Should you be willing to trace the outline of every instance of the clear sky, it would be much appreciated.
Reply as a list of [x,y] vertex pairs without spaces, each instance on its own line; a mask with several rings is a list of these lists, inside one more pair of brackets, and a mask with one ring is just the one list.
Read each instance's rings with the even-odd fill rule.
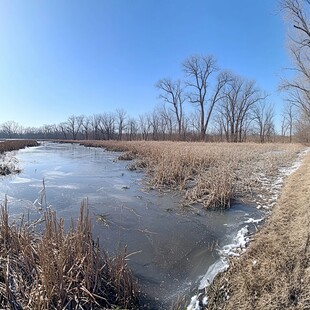
[[65,0],[0,0],[0,123],[13,119],[24,126],[37,126],[65,121],[69,115],[92,114],[113,111],[117,108],[123,108],[132,116],[151,111],[159,102],[158,93],[154,85],[160,78],[168,77],[175,78],[182,77],[181,63],[187,57],[194,54],[213,54],[217,59],[220,67],[257,81],[259,86],[271,94],[270,100],[274,102],[278,111],[282,101],[277,92],[277,87],[284,68],[289,66],[289,57],[286,49],[285,28],[276,0]]

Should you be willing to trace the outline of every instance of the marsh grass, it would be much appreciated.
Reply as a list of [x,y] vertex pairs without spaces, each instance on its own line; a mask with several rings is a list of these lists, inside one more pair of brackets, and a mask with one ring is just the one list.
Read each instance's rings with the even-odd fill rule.
[[141,168],[146,169],[150,178],[151,186],[161,190],[181,190],[184,194],[184,203],[190,205],[201,202],[205,207],[225,208],[230,206],[232,200],[236,198],[250,198],[261,190],[263,178],[274,178],[279,173],[279,169],[291,165],[299,152],[303,150],[304,146],[297,144],[266,144],[244,143],[240,144],[222,143],[167,142],[145,141],[74,141],[87,146],[97,146],[113,151],[124,151],[124,159],[136,158],[127,168],[134,170]]
[[0,309],[100,309],[118,307],[126,309],[136,308],[137,302],[137,286],[127,265],[127,253],[126,248],[113,258],[111,258],[99,249],[99,241],[94,241],[86,202],[82,203],[78,220],[76,226],[72,224],[70,229],[67,233],[64,228],[64,220],[57,218],[55,211],[47,210],[44,214],[44,227],[42,236],[35,234],[28,223],[22,222],[18,224],[9,222],[9,216],[6,202],[1,206],[0,223]]
[[0,153],[11,151],[33,146],[37,146],[40,144],[35,140],[8,140],[0,142]]
[[33,140],[11,140],[9,141],[4,141],[0,142],[0,175],[8,175],[14,173],[19,173],[20,169],[16,166],[17,162],[15,158],[11,156],[4,152],[7,152],[24,148],[30,146],[35,146],[39,145],[37,141]]
[[231,259],[230,266],[226,272],[218,275],[208,290],[208,305],[206,309],[212,310],[219,309],[255,309],[259,310],[272,309],[310,309],[310,204],[310,155],[307,155],[301,167],[288,178],[281,195],[270,217],[262,229],[255,235],[246,252],[237,259]]

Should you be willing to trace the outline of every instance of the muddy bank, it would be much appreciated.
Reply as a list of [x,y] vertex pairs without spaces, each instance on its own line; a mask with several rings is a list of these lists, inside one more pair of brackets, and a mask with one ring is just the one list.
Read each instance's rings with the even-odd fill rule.
[[301,167],[287,179],[282,193],[269,219],[262,229],[255,235],[246,252],[238,258],[231,259],[229,269],[225,272],[218,275],[208,290],[208,302],[205,309],[310,309],[310,295],[309,291],[310,283],[310,206],[310,155],[307,155]]

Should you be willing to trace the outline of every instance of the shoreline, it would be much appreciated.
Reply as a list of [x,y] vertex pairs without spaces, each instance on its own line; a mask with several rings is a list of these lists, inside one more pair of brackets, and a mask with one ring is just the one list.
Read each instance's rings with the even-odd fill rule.
[[[243,229],[239,239],[232,251],[238,251],[233,255],[226,254],[221,263],[217,266],[210,266],[211,270],[214,267],[219,267],[218,270],[212,270],[208,273],[212,275],[212,279],[207,279],[208,271],[205,277],[206,282],[211,282],[211,285],[208,285],[209,289],[208,291],[206,287],[199,287],[199,292],[204,292],[199,297],[197,296],[192,299],[190,305],[187,303],[182,307],[189,309],[218,309],[227,306],[223,300],[224,306],[216,301],[219,297],[214,292],[214,288],[221,274],[225,275],[230,272],[230,266],[234,266],[235,262],[234,256],[240,255],[240,260],[245,254],[243,252],[246,246],[251,246],[252,241],[256,239],[261,230],[266,230],[265,226],[268,227],[270,219],[273,217],[273,213],[281,198],[278,198],[284,189],[287,181],[293,172],[293,174],[301,167],[301,162],[305,160],[305,157],[309,157],[308,153],[309,149],[304,148],[288,166],[279,166],[276,175],[270,176],[262,173],[259,177],[262,185],[261,191],[251,202],[257,205],[257,209],[263,209],[265,212],[265,216],[262,220],[266,221],[259,230],[259,231],[249,236],[246,230]],[[221,283],[219,295],[224,294],[224,298],[230,300],[230,290],[223,292],[223,283]],[[125,151],[127,153],[131,151],[127,144],[125,149],[120,148],[119,143],[117,146],[117,151]],[[228,286],[230,281],[235,281],[231,276],[229,279],[225,278],[225,282]],[[243,308],[241,305],[240,309],[251,309],[253,305],[251,304]],[[211,290],[213,295],[209,296],[206,292]],[[235,304],[230,308],[226,309],[236,309]],[[257,263],[257,260],[253,260],[254,267]],[[95,146],[91,143],[85,143],[89,146]],[[83,145],[85,144],[80,141],[75,142]],[[268,309],[265,304],[262,309]],[[97,146],[102,147],[99,142]],[[128,159],[133,159],[130,155]],[[228,269],[226,273],[222,271]],[[225,249],[219,250],[225,252]],[[252,223],[250,219],[248,223]],[[254,223],[258,225],[258,221]],[[210,300],[208,304],[206,300]],[[215,279],[213,284],[214,277]]]
[[229,262],[230,266],[226,271],[218,274],[206,292],[208,301],[206,306],[202,309],[210,310],[217,309],[305,309],[310,306],[310,295],[307,289],[310,284],[310,251],[309,247],[310,207],[310,155],[306,154],[300,167],[287,177],[281,195],[266,222],[254,236],[248,246],[246,252],[237,258],[231,258]]
[[[198,294],[193,296],[186,310],[191,310],[210,309],[207,307],[208,301],[208,290],[221,273],[225,274],[225,273],[233,263],[234,259],[237,259],[246,252],[251,242],[255,239],[257,232],[263,229],[267,225],[269,220],[272,216],[273,208],[277,204],[285,185],[286,180],[301,167],[305,158],[310,153],[310,148],[307,148],[299,154],[297,160],[289,167],[284,167],[280,169],[278,174],[275,178],[266,180],[265,183],[265,187],[272,187],[274,190],[269,191],[269,195],[261,196],[263,195],[258,195],[257,199],[252,201],[252,203],[256,204],[258,209],[264,209],[264,216],[260,219],[255,220],[251,218],[243,224],[258,224],[256,227],[256,232],[249,232],[248,225],[243,226],[238,232],[238,233],[234,238],[235,244],[227,245],[218,250],[221,255],[220,259],[210,266],[207,272],[200,282],[198,290]],[[263,200],[264,205],[260,206]],[[258,223],[263,222],[262,226]],[[234,281],[232,279],[227,281]]]
[[[305,157],[305,155],[307,159],[310,155],[306,156],[306,152],[310,150],[309,149],[306,151],[299,151],[297,157],[295,153],[295,155],[297,159],[293,162],[292,163],[291,168],[285,167],[278,167],[278,174],[273,176],[275,177],[268,183],[266,183],[266,187],[271,186],[267,184],[273,184],[276,190],[280,191],[281,193],[284,177],[287,180],[286,176],[291,172],[290,170],[298,169],[300,165],[300,159]],[[257,209],[263,208],[265,212],[266,210],[265,216],[267,219],[266,224],[261,228],[260,229],[258,233],[251,234],[251,239],[256,240],[256,236],[258,235],[260,231],[264,229],[265,225],[268,225],[270,220],[273,216],[273,209],[274,209],[271,204],[270,209],[267,209],[263,207],[265,206],[258,207],[257,205]],[[246,232],[247,231],[243,231],[242,236],[239,236],[240,242],[238,246],[234,247],[233,247],[232,251],[236,250],[237,252],[240,247],[240,252],[238,252],[238,254],[242,252],[245,245],[249,236]],[[235,261],[239,260],[238,259],[236,260],[231,258],[229,254],[225,253],[227,254],[227,259],[231,265],[235,266]],[[207,308],[211,306],[212,306],[212,296],[208,298],[210,300],[209,304],[206,309],[216,309],[222,305],[218,305],[214,306],[216,308]],[[230,292],[230,288],[228,291],[224,292],[224,294],[225,298],[229,301],[231,297]],[[259,221],[249,218],[248,222],[244,222],[244,224],[249,223],[257,224],[258,222]],[[257,266],[258,262],[259,261],[255,259],[251,262],[253,266]],[[221,275],[215,275],[215,279],[214,283],[210,286],[214,285],[220,276]],[[232,279],[229,279],[225,278],[225,283],[227,284]],[[177,308],[180,309],[185,309],[188,303],[184,304],[183,308]],[[222,285],[220,289],[221,290],[223,291],[226,287]],[[223,301],[224,305],[224,309],[226,309],[226,300]],[[190,308],[193,309],[205,309],[201,306],[198,308]],[[206,291],[206,289],[202,287],[200,288],[202,291]],[[241,259],[246,254],[242,254],[239,259]],[[280,193],[274,192],[273,191],[273,195],[277,194],[278,195]],[[227,272],[230,272],[231,267],[229,267]],[[269,203],[273,204],[276,203],[272,201]],[[257,200],[256,202],[255,201],[256,205],[258,204]],[[225,245],[223,249],[224,252],[225,250]],[[289,179],[292,177],[290,176],[287,178]],[[200,299],[201,299],[205,296],[203,295]],[[257,197],[260,199],[263,197]],[[232,250],[227,248],[226,250]],[[206,297],[205,299],[204,298],[206,304]],[[272,211],[272,212],[267,211],[269,210]],[[250,244],[249,248],[252,245]],[[310,160],[309,158],[309,162],[310,164]],[[240,271],[237,272],[240,273]],[[218,299],[218,297],[215,298]],[[277,204],[278,206],[278,201]],[[225,274],[227,273],[222,273]]]
[[14,173],[19,173],[20,169],[16,167],[16,160],[14,156],[8,156],[8,153],[14,151],[26,148],[27,147],[32,147],[37,146],[40,144],[35,140],[6,140],[4,141],[0,141],[0,176],[5,176]]
[[269,197],[268,187],[273,186],[273,182],[282,168],[286,169],[291,166],[298,156],[306,147],[299,144],[266,144],[244,143],[235,144],[227,143],[178,142],[164,141],[146,141],[82,140],[54,140],[54,142],[69,143],[74,143],[88,147],[97,147],[109,151],[124,152],[117,160],[126,160],[131,161],[128,165],[128,170],[144,170],[149,177],[149,187],[161,191],[178,191],[182,193],[182,205],[186,207],[199,204],[206,209],[227,209],[234,200],[243,200],[247,202],[256,204],[263,209],[270,209],[264,195],[268,196],[269,202],[275,204],[275,197]]

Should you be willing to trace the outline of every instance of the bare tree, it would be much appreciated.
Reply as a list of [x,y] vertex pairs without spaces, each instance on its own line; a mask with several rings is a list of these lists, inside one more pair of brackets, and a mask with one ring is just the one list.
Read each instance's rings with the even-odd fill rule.
[[189,127],[192,134],[194,134],[199,133],[199,135],[201,131],[200,124],[200,115],[199,111],[195,110],[190,113],[188,119],[189,117]]
[[161,92],[159,97],[165,102],[171,104],[173,107],[173,111],[174,111],[178,126],[178,133],[180,139],[182,133],[183,115],[183,103],[185,102],[185,98],[183,95],[183,90],[181,86],[181,82],[180,80],[176,81],[172,81],[171,79],[162,79],[157,82],[156,86],[160,91]]
[[160,119],[159,114],[155,109],[153,112],[148,114],[147,116],[147,120],[150,125],[150,127],[152,135],[152,139],[155,140],[159,140],[160,123]]
[[260,138],[260,142],[263,143],[270,140],[271,135],[274,133],[274,110],[273,106],[265,101],[262,100],[255,105],[253,109],[253,120],[258,130],[258,131]]
[[289,101],[288,100],[283,108],[283,110],[281,116],[282,116],[281,125],[281,133],[283,137],[288,133],[289,137],[289,141],[290,143],[292,142],[293,130],[294,125],[296,121],[297,111],[296,112],[296,107]]
[[116,116],[118,128],[118,139],[121,140],[122,140],[122,136],[124,129],[125,131],[125,126],[126,114],[127,114],[125,110],[121,109],[117,109],[116,112]]
[[127,130],[128,139],[131,141],[135,139],[136,139],[138,131],[138,125],[136,119],[132,118],[129,118],[127,124],[126,128]]
[[[176,115],[174,114],[173,113],[171,109],[167,109],[165,105],[164,105],[154,111],[157,112],[159,117],[160,117],[160,120],[162,135],[165,136],[166,132],[171,140],[175,131]],[[180,134],[179,129],[180,129],[178,120],[177,119],[178,135],[179,140],[180,138]],[[181,126],[181,130],[183,126],[183,124],[182,123]],[[183,115],[182,118],[183,120]]]
[[21,130],[21,127],[17,122],[13,121],[7,121],[1,125],[1,129],[4,134],[10,138],[16,137]]
[[222,142],[224,141],[224,137],[228,142],[228,133],[227,126],[225,126],[226,123],[223,111],[220,112],[215,114],[214,121],[215,131],[218,135],[219,136],[219,140]]
[[101,117],[100,115],[96,114],[91,117],[91,123],[93,138],[96,140],[100,139],[100,132],[99,128]]
[[309,18],[310,0],[281,0],[280,2],[283,9],[287,14],[289,21],[292,26],[290,29],[290,44],[289,48],[293,59],[294,65],[293,69],[296,73],[295,77],[290,80],[284,80],[281,86],[282,89],[287,90],[291,104],[295,105],[302,110],[304,115],[310,118],[310,59],[309,55],[310,49],[310,20]]
[[265,99],[267,95],[262,93],[260,89],[256,87],[255,82],[253,81],[246,80],[235,75],[231,75],[229,81],[225,86],[219,107],[217,111],[221,114],[220,119],[222,123],[221,126],[225,133],[227,141],[234,142],[239,142],[244,141],[251,119],[250,115],[252,110],[258,102]]
[[83,116],[83,120],[81,126],[81,131],[85,139],[88,140],[89,138],[89,136],[91,128],[91,121],[92,121],[91,117],[85,116]]
[[66,138],[67,140],[67,132],[68,134],[67,129],[67,123],[63,122],[58,124],[58,128],[59,132],[61,132],[65,140]]
[[200,112],[200,132],[201,140],[205,140],[208,127],[215,104],[220,100],[221,92],[222,89],[225,85],[229,76],[227,73],[222,73],[217,76],[214,89],[211,86],[213,78],[218,69],[215,58],[211,56],[192,56],[183,62],[183,69],[189,80],[185,83],[190,90],[188,97],[191,103],[198,105]]
[[102,135],[102,137],[103,139],[108,140],[113,139],[115,135],[115,115],[112,113],[104,113],[99,115],[98,116],[99,121],[98,124],[98,128]]
[[295,127],[295,135],[298,141],[300,142],[309,144],[310,142],[310,134],[309,136],[310,128],[310,119],[307,115],[302,112],[304,111],[299,111],[298,119],[295,124],[294,129]]
[[44,139],[49,139],[53,138],[53,137],[55,134],[56,130],[56,126],[54,125],[45,125],[47,124],[43,125],[41,129],[42,131],[42,133],[44,137]]
[[193,56],[185,60],[183,64],[183,69],[187,77],[191,79],[190,81],[187,81],[187,86],[193,89],[189,95],[189,101],[194,104],[198,104],[200,111],[200,131],[201,139],[204,140],[206,135],[205,126],[205,107],[207,100],[206,96],[209,84],[208,84],[210,76],[218,70],[216,64],[216,60],[211,56]]
[[67,132],[72,135],[73,140],[76,140],[81,128],[83,121],[84,116],[77,116],[71,115],[67,120]]
[[147,114],[142,114],[144,115],[139,115],[139,125],[143,140],[148,140],[148,138],[150,131],[151,124],[150,123],[149,118]]

